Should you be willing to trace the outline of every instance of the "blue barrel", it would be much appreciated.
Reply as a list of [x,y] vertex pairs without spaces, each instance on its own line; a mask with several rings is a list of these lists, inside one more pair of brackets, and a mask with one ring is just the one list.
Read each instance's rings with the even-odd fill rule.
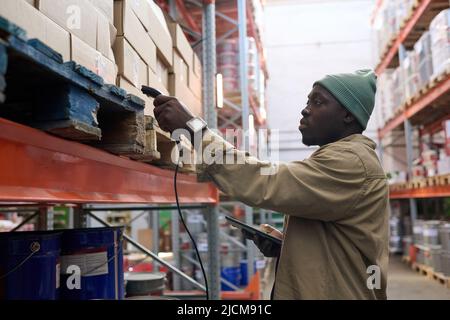
[[[248,271],[247,267],[248,263],[247,260],[242,260],[240,264],[241,280],[240,286],[247,286],[249,283],[248,275]],[[256,272],[256,261],[254,264],[254,272]]]
[[60,248],[61,232],[14,232],[0,233],[0,300],[53,300],[58,299],[59,291],[59,268]]
[[62,235],[61,270],[61,299],[68,300],[91,300],[95,299],[108,300],[120,300],[124,298],[123,247],[122,249],[123,237],[123,228],[119,227],[113,227],[111,228],[97,228],[64,230]]
[[[232,284],[238,287],[239,287],[241,280],[241,274],[240,267],[223,267],[221,271],[221,277],[223,278]],[[235,290],[226,284],[222,282],[221,283],[221,287],[222,291],[235,291]]]

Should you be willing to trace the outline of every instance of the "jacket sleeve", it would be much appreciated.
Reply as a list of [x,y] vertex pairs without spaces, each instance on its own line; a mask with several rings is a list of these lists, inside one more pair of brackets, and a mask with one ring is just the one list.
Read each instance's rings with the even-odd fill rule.
[[[208,130],[203,139],[203,163],[199,164],[197,168],[200,174],[208,176],[218,187],[221,191],[233,198],[248,205],[272,210],[299,217],[327,221],[337,221],[348,217],[351,210],[365,191],[366,172],[363,163],[353,151],[329,145],[317,150],[308,160],[282,164],[278,164],[260,161],[244,152],[238,150],[218,136]],[[234,159],[234,163],[230,163],[229,159]]]

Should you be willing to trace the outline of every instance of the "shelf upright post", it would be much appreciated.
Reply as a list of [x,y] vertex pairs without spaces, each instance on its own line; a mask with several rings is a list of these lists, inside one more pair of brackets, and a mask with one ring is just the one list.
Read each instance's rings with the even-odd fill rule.
[[77,205],[73,210],[73,224],[74,228],[87,228],[88,224],[87,213],[83,205]]
[[[179,220],[178,211],[172,210],[171,213],[171,217],[172,239],[172,249],[174,260],[175,267],[176,267],[181,270],[181,266],[180,245]],[[177,291],[181,289],[180,278],[176,275],[174,273],[173,280],[173,288],[176,292]]]
[[[158,255],[159,251],[159,218],[160,212],[158,211],[152,211],[150,214],[151,218],[152,234],[152,242],[153,250],[152,250],[154,254]],[[157,260],[153,260],[153,270],[154,272],[158,272],[159,268],[159,264]]]
[[[405,133],[406,151],[407,158],[408,174],[408,178],[411,179],[412,177],[413,169],[412,171],[413,161],[413,131],[412,126],[409,119],[406,119],[404,122]],[[411,217],[412,222],[414,223],[417,218],[417,203],[415,198],[409,198],[409,202]]]
[[[203,0],[203,37],[204,41],[203,46],[203,106],[205,118],[210,129],[216,129],[218,124],[217,119],[215,90],[216,76],[216,39],[215,0]],[[209,298],[212,300],[220,300],[220,257],[219,246],[220,242],[219,233],[220,233],[218,220],[219,214],[217,206],[211,206],[206,211],[206,218],[208,226],[208,272]]]
[[48,218],[49,212],[48,207],[44,206],[43,206],[39,208],[38,219],[37,218],[38,226],[38,230],[43,231],[48,230],[52,230],[52,228],[49,228],[49,220],[53,220]]
[[[413,131],[412,126],[409,119],[404,119],[404,129],[406,149],[407,162],[408,174],[408,178],[411,179],[413,170],[412,171],[413,161]],[[416,199],[410,197],[409,201],[410,211],[412,223],[414,223],[417,218],[417,206]],[[406,53],[405,47],[400,44],[398,53],[399,57],[400,65],[401,65],[405,57]]]
[[[240,76],[240,83],[242,106],[242,132],[243,136],[242,143],[243,148],[248,151],[250,150],[249,131],[249,117],[250,113],[249,106],[248,83],[248,67],[247,63],[248,55],[247,26],[247,13],[246,0],[237,0],[238,10],[239,45]],[[248,279],[250,279],[254,272],[253,263],[254,265],[253,242],[251,241],[247,240],[247,247]],[[245,205],[245,220],[247,224],[253,224],[253,208]]]

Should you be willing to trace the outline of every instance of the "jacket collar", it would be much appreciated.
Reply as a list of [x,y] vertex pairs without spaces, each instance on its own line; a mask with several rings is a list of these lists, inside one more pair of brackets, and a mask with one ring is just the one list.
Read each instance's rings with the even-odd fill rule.
[[331,143],[324,145],[317,150],[317,151],[321,150],[326,147],[332,145],[336,143],[345,142],[361,143],[366,145],[370,148],[374,150],[376,149],[377,145],[373,140],[361,134],[353,134],[346,137]]

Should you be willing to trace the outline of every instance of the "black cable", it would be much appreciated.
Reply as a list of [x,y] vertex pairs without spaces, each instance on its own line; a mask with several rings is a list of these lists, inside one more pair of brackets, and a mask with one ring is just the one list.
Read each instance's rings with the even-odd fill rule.
[[181,159],[183,155],[183,151],[182,149],[179,141],[177,141],[177,145],[179,149],[179,156],[176,167],[175,171],[174,180],[174,185],[176,201],[178,212],[180,219],[192,242],[196,253],[198,258],[199,263],[201,268],[205,283],[206,295],[207,300],[209,300],[209,291],[207,278],[200,254],[198,250],[196,242],[190,232],[184,220],[180,207],[177,186],[177,176],[179,171],[180,163]]

